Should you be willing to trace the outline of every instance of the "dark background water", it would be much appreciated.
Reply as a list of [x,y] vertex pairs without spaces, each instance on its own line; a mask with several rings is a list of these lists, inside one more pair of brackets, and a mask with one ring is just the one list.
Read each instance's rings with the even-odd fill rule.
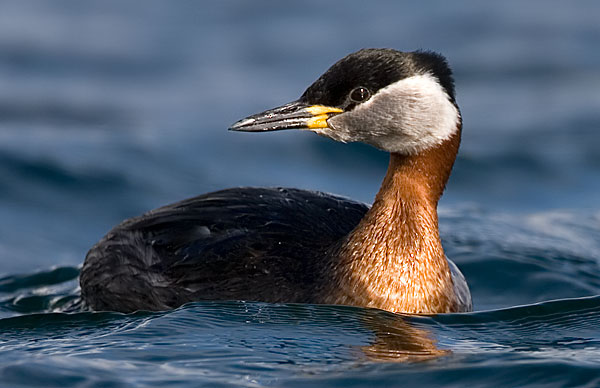
[[[0,3],[0,380],[1,386],[124,386],[129,385],[186,386],[343,386],[446,385],[455,386],[595,386],[600,385],[600,298],[600,177],[600,3],[593,1],[401,2],[151,1],[5,1]],[[433,49],[447,56],[455,72],[458,100],[464,119],[463,145],[440,209],[442,235],[447,253],[462,268],[472,289],[476,313],[413,318],[348,307],[282,305],[237,302],[192,304],[172,312],[128,315],[59,312],[77,297],[77,272],[88,248],[120,220],[186,197],[231,186],[291,186],[333,192],[370,203],[385,171],[388,156],[367,146],[338,144],[308,133],[239,134],[225,131],[238,118],[294,99],[331,64],[348,53],[364,47],[391,47],[402,50]],[[439,357],[414,357],[420,352],[431,355],[441,348]]]

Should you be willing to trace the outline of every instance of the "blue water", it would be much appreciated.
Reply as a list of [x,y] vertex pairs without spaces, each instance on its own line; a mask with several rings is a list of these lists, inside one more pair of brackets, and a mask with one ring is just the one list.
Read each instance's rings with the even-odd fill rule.
[[[427,386],[600,386],[600,40],[600,3],[594,1],[414,2],[321,2],[229,1],[213,2],[125,1],[14,1],[0,4],[0,386],[112,386],[308,386],[350,387]],[[387,155],[366,146],[337,144],[308,133],[243,134],[227,132],[226,127],[241,117],[297,98],[308,85],[337,59],[362,47],[426,48],[444,52],[455,70],[458,98],[464,119],[463,145],[439,212],[444,247],[467,277],[474,299],[475,313],[408,317],[375,310],[339,306],[277,305],[236,301],[192,303],[170,312],[131,314],[77,312],[79,270],[87,249],[120,220],[156,207],[204,192],[234,186],[290,186],[327,191],[370,202],[386,169]]]

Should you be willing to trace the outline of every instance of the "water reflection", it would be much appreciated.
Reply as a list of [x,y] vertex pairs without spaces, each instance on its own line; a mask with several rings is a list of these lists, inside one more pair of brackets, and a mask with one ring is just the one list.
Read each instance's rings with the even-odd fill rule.
[[411,321],[409,316],[394,314],[376,310],[365,310],[365,314],[363,318],[363,322],[366,327],[373,331],[374,337],[371,344],[366,346],[362,346],[361,350],[368,359],[372,361],[393,362],[414,362],[430,360],[450,354],[450,350],[438,348],[433,333],[423,328],[417,326]]

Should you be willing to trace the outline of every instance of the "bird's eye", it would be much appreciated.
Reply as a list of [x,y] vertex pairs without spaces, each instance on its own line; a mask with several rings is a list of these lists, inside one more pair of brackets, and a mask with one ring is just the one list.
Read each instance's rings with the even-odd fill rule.
[[371,95],[370,91],[367,88],[363,87],[358,87],[354,89],[353,89],[349,95],[350,99],[354,102],[359,103],[363,102],[369,99]]

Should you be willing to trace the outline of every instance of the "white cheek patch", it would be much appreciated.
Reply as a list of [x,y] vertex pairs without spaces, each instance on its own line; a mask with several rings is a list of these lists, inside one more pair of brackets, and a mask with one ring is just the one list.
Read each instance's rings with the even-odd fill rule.
[[367,143],[386,151],[407,154],[414,154],[426,149],[439,145],[457,131],[460,118],[458,110],[436,78],[429,74],[422,74],[403,79],[381,89],[368,101],[358,106],[352,111],[337,115],[328,120],[328,124],[332,128],[320,133],[339,141],[358,141]]

